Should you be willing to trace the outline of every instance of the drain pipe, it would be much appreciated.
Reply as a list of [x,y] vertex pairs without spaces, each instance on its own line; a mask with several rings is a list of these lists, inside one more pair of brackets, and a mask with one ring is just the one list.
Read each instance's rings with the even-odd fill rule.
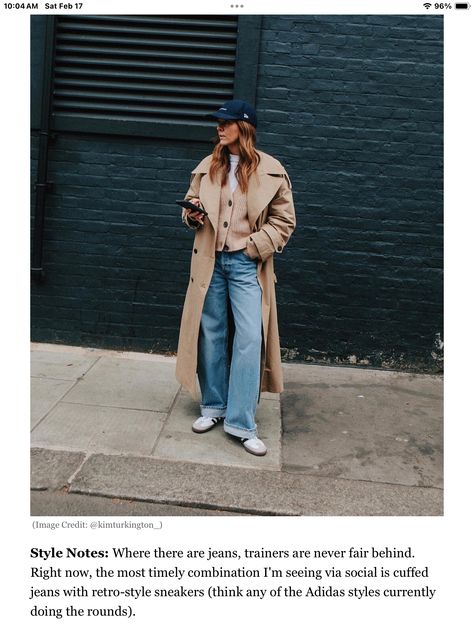
[[55,33],[56,25],[54,16],[47,19],[45,44],[44,71],[39,137],[39,145],[36,181],[34,185],[36,196],[35,203],[34,226],[32,240],[32,257],[31,272],[32,280],[38,283],[44,281],[43,258],[43,245],[45,209],[47,192],[51,190],[53,183],[47,180],[48,170],[48,160],[49,140],[51,136],[50,115],[52,98],[53,78],[53,68],[55,41]]

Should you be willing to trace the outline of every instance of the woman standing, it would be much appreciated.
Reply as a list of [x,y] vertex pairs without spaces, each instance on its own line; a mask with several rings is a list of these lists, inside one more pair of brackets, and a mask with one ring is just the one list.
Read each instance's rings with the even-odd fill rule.
[[273,253],[282,251],[295,227],[295,218],[290,179],[280,162],[255,148],[257,119],[252,106],[240,99],[225,103],[218,111],[207,116],[217,119],[218,141],[212,154],[203,159],[193,171],[186,198],[206,211],[207,215],[183,209],[183,221],[190,227],[196,229],[189,282],[181,322],[176,373],[177,380],[197,399],[196,371],[201,391],[201,415],[191,428],[198,433],[206,432],[222,421],[225,432],[240,438],[245,449],[254,455],[263,456],[267,448],[257,434],[255,414],[261,391],[282,392],[283,386],[276,307]]

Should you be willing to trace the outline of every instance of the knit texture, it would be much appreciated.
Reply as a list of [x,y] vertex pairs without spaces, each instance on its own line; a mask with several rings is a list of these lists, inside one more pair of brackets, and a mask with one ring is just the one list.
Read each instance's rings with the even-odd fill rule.
[[234,251],[244,249],[249,236],[252,232],[248,221],[247,200],[247,196],[242,191],[239,184],[232,194],[229,185],[229,179],[221,188],[219,219],[217,232],[216,247],[216,251]]

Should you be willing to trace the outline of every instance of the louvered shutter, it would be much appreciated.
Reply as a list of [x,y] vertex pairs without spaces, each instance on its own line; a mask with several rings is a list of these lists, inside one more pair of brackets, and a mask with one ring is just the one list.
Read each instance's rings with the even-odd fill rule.
[[[110,16],[57,16],[56,21],[56,36],[52,122],[54,128],[67,130],[151,135],[180,138],[208,139],[214,133],[214,123],[205,119],[204,114],[212,111],[224,101],[240,95],[235,95],[239,39],[239,17],[225,15],[209,16]],[[240,65],[249,70],[248,50],[245,55],[239,55],[248,63]]]

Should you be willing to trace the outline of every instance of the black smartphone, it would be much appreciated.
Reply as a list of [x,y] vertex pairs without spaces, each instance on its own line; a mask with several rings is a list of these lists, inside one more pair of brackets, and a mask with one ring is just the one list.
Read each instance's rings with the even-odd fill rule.
[[194,204],[187,200],[176,200],[176,203],[182,207],[183,207],[190,210],[195,211],[202,213],[206,216],[209,214],[202,208]]

